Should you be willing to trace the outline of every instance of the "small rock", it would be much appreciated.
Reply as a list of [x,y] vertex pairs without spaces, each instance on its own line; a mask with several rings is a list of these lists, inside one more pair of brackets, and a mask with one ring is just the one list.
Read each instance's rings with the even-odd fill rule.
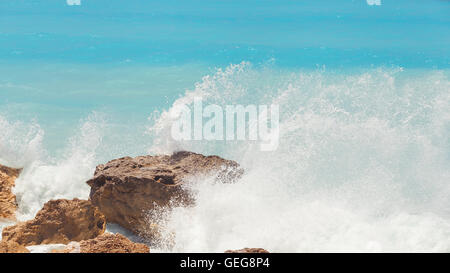
[[269,253],[268,251],[262,248],[243,248],[245,249],[235,250],[228,250],[224,252],[226,253]]
[[87,240],[79,242],[73,242],[68,245],[65,249],[61,250],[54,250],[53,253],[149,253],[150,251],[149,247],[145,244],[135,243],[131,241],[124,236],[120,234],[103,234],[94,239]]
[[13,226],[4,227],[2,234],[2,241],[12,241],[24,246],[47,244],[66,244],[72,241],[79,241],[94,238],[104,233],[106,226],[106,221],[104,215],[89,201],[76,199],[70,200],[61,199],[57,200],[52,200],[44,204],[43,208],[39,211],[33,220],[19,223]]

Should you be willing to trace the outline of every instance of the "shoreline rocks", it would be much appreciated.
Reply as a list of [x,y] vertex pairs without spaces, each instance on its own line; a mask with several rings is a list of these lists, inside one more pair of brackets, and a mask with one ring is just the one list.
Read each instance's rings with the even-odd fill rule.
[[120,234],[107,234],[105,233],[93,239],[70,243],[67,247],[61,250],[56,250],[52,253],[148,253],[151,251],[147,245],[139,243],[134,243],[124,236]]
[[44,204],[43,208],[37,213],[34,219],[24,222],[20,222],[15,225],[4,228],[2,234],[2,241],[8,241],[15,242],[23,246],[46,244],[66,244],[72,241],[80,241],[94,238],[104,233],[106,226],[106,221],[105,216],[89,201],[76,199],[70,200],[60,199],[58,200],[52,200]]
[[238,163],[215,156],[206,156],[190,152],[182,151],[171,155],[128,157],[113,160],[97,167],[93,178],[86,183],[91,187],[90,198],[91,202],[105,215],[108,222],[116,223],[138,234],[146,233],[145,229],[149,226],[147,212],[157,207],[169,207],[173,204],[191,205],[194,201],[188,190],[183,185],[188,178],[196,176],[212,176],[217,182],[232,183],[241,177],[243,172]]
[[[0,246],[0,253],[29,253],[28,247],[33,251],[33,247],[48,245],[67,245],[60,249],[54,250],[53,253],[150,253],[148,245],[131,242],[125,235],[105,233],[106,222],[115,223],[133,232],[150,243],[159,246],[167,244],[168,250],[173,242],[175,234],[171,232],[164,232],[156,219],[151,218],[152,214],[158,215],[159,210],[181,205],[188,206],[195,204],[195,199],[190,190],[189,183],[194,183],[199,179],[211,179],[218,183],[232,183],[238,180],[244,172],[238,163],[215,156],[206,156],[190,152],[183,151],[169,155],[126,157],[113,160],[105,164],[97,166],[94,177],[86,182],[91,188],[89,200],[75,199],[71,200],[61,199],[48,201],[32,220],[17,223],[3,228]],[[10,168],[0,165],[0,216],[14,221],[17,207],[15,196],[11,193],[15,180],[22,170]],[[230,250],[225,253],[268,253],[265,249],[247,248],[240,250]]]
[[15,185],[15,181],[18,177],[21,171],[21,169],[10,168],[2,165],[0,165],[0,219],[15,220],[15,213],[17,209],[16,197],[12,192],[12,190]]
[[235,250],[228,250],[224,252],[226,253],[270,253],[270,252],[262,248],[243,248],[245,249]]
[[15,242],[9,241],[1,241],[0,244],[0,253],[29,253],[30,251],[25,247]]

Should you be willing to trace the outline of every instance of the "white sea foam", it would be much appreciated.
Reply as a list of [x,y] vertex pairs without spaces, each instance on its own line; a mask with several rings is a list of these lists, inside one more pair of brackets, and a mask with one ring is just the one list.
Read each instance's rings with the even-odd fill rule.
[[44,203],[52,199],[65,198],[88,198],[89,188],[85,182],[91,177],[97,163],[96,156],[96,150],[101,143],[102,129],[102,119],[94,113],[80,125],[79,133],[67,141],[67,145],[62,158],[50,158],[42,147],[43,132],[36,124],[29,125],[29,129],[25,130],[26,126],[21,123],[10,124],[0,117],[1,126],[3,130],[2,139],[0,150],[0,159],[5,164],[17,167],[23,167],[23,171],[16,181],[16,185],[13,191],[16,196],[19,205],[18,218],[22,220],[32,218]]
[[46,244],[42,245],[27,246],[27,248],[30,252],[31,253],[52,253],[53,250],[61,250],[65,249],[66,245],[60,244],[51,244],[45,245]]
[[160,141],[155,143],[157,148],[169,152],[180,148],[208,154],[218,154],[239,161],[247,171],[239,183],[231,185],[219,185],[202,181],[193,184],[197,197],[197,205],[191,208],[178,208],[167,215],[166,228],[177,232],[174,251],[220,251],[245,247],[264,247],[273,251],[450,251],[449,181],[450,87],[447,71],[406,72],[401,69],[375,69],[362,72],[335,73],[323,71],[309,72],[284,72],[253,68],[244,63],[206,78],[179,100],[184,102],[194,95],[202,94],[212,103],[232,104],[251,100],[255,103],[276,103],[280,105],[280,148],[274,152],[260,152],[254,143],[246,142],[211,143],[202,141],[190,142],[165,143],[172,120],[168,117],[173,108],[161,114],[156,123],[158,127],[151,130]]

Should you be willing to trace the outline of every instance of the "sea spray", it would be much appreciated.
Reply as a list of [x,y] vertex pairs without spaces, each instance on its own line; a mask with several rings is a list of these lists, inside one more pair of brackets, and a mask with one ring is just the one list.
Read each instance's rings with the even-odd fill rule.
[[173,109],[164,110],[149,132],[154,133],[157,141],[152,149],[169,151],[185,149],[206,154],[216,154],[239,161],[247,171],[239,183],[228,185],[212,184],[202,180],[192,184],[198,198],[196,206],[189,208],[178,208],[168,213],[166,227],[176,233],[176,242],[173,251],[219,251],[249,247],[262,247],[277,252],[300,251],[450,251],[450,221],[448,197],[450,176],[449,166],[450,102],[448,71],[405,71],[401,68],[382,68],[354,71],[278,71],[254,68],[246,62],[207,77],[178,101],[185,102],[200,94],[211,103],[224,104],[242,103],[251,100],[255,103],[280,104],[280,145],[275,152],[262,152],[252,143],[247,141],[223,142],[194,141],[176,142],[158,141],[158,138],[166,140],[172,120],[167,116]]
[[[65,150],[63,157],[58,159],[48,157],[41,144],[43,134],[40,130],[34,131],[30,129],[34,134],[22,135],[23,130],[18,130],[17,126],[12,126],[4,122],[3,127],[8,134],[7,138],[14,141],[8,141],[8,146],[4,145],[2,151],[1,157],[12,162],[13,165],[23,167],[23,171],[16,181],[16,185],[13,191],[16,196],[19,207],[17,217],[21,220],[31,219],[44,203],[52,199],[65,198],[69,199],[76,198],[88,199],[89,188],[85,183],[92,175],[97,163],[96,154],[96,150],[101,143],[102,138],[102,122],[101,115],[93,113],[80,125],[79,134],[68,140],[68,146]],[[31,128],[37,127],[32,124]],[[23,139],[23,143],[19,141]]]
[[[196,206],[188,208],[176,208],[160,217],[169,234],[176,234],[170,249],[174,251],[220,251],[250,247],[263,247],[272,251],[450,251],[449,185],[450,175],[450,83],[448,70],[411,70],[399,68],[352,69],[344,71],[323,69],[315,70],[280,69],[270,66],[260,67],[244,62],[226,68],[204,77],[173,104],[172,108],[160,110],[151,120],[145,137],[143,128],[132,124],[124,129],[103,115],[93,114],[82,121],[73,138],[65,140],[66,146],[57,158],[42,145],[45,134],[37,122],[11,122],[11,113],[0,117],[0,159],[2,163],[24,168],[23,174],[16,182],[15,192],[19,202],[19,219],[27,219],[34,216],[46,201],[56,198],[88,198],[89,189],[84,182],[92,177],[96,165],[124,155],[168,153],[178,150],[189,150],[206,154],[214,154],[238,161],[246,170],[245,176],[237,183],[224,185],[201,181],[191,184],[197,199]],[[196,96],[201,96],[205,103],[221,105],[278,104],[280,112],[280,141],[276,151],[262,152],[257,143],[250,141],[175,141],[170,138],[170,129],[174,120],[170,114],[180,102],[189,105]],[[124,142],[131,134],[133,141]]]
[[40,158],[45,157],[45,153],[42,147],[42,141],[44,134],[43,130],[40,127],[35,121],[28,123],[24,123],[19,121],[13,122],[9,122],[6,117],[0,115],[0,164],[2,164],[14,167],[23,167],[31,164]]

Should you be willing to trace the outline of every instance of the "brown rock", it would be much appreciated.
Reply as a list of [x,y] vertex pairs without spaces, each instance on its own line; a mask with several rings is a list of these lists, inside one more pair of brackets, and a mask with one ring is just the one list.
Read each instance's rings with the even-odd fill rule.
[[61,250],[56,250],[52,253],[149,253],[150,251],[149,247],[145,244],[135,243],[131,241],[124,236],[120,234],[103,234],[94,239],[82,241],[78,243],[74,242],[69,244],[65,249]]
[[15,220],[15,212],[17,208],[17,205],[15,196],[12,192],[12,188],[14,187],[16,178],[19,176],[21,169],[15,169],[0,165],[0,219],[2,218],[6,219]]
[[262,248],[243,248],[245,249],[235,250],[228,250],[224,252],[226,253],[269,253],[268,251]]
[[24,246],[44,244],[66,244],[72,241],[79,241],[94,238],[104,233],[106,225],[105,217],[97,208],[92,205],[90,201],[76,199],[70,200],[60,199],[58,200],[52,200],[46,203],[43,208],[39,211],[33,220],[19,223],[13,226],[9,226],[4,228],[2,233],[3,241],[12,241]]
[[9,241],[3,241],[1,242],[0,243],[0,253],[29,253],[29,251],[26,247],[22,246],[15,242]]
[[242,175],[243,171],[236,162],[223,159],[217,156],[205,156],[189,152],[177,152],[170,156],[166,155],[156,156],[140,156],[135,158],[127,157],[113,160],[104,165],[98,165],[93,178],[87,182],[91,186],[90,199],[94,205],[98,206],[105,215],[108,222],[114,222],[141,235],[149,225],[146,213],[156,207],[167,207],[173,203],[187,205],[192,204],[193,200],[188,191],[182,185],[188,177],[196,175],[214,176],[217,181],[224,182],[233,182]]

